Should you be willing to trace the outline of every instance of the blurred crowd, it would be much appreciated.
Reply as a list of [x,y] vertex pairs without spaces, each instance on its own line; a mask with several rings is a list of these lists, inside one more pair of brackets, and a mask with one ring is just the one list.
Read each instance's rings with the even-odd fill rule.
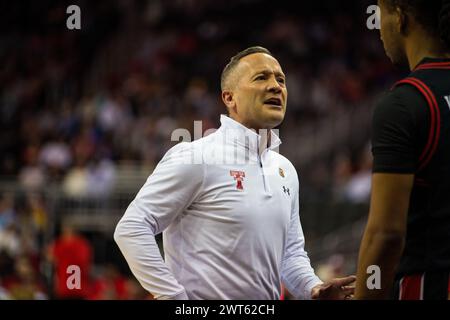
[[[0,71],[0,181],[17,180],[28,193],[19,207],[10,193],[2,195],[0,213],[0,296],[44,298],[57,294],[39,275],[43,273],[41,261],[53,262],[48,243],[43,236],[47,227],[45,199],[34,192],[56,182],[69,197],[97,196],[101,197],[109,194],[118,180],[118,170],[125,165],[153,167],[175,141],[170,141],[171,133],[178,128],[186,128],[192,132],[194,120],[202,120],[202,131],[219,126],[219,113],[226,113],[220,98],[220,73],[232,55],[249,46],[262,45],[272,51],[280,62],[286,74],[289,94],[286,119],[280,128],[281,139],[293,135],[297,128],[313,126],[322,119],[359,108],[372,97],[388,87],[398,75],[386,58],[377,33],[366,28],[366,8],[370,1],[323,1],[319,3],[275,4],[265,0],[183,0],[85,1],[5,2],[7,16],[0,21],[0,60],[2,64]],[[324,198],[359,203],[369,201],[371,163],[370,146],[364,141],[348,148],[337,147],[327,159],[313,163],[305,171],[301,169],[303,198],[313,202]],[[113,268],[104,266],[100,279],[86,297],[121,297],[125,289],[139,296],[131,279],[123,279]],[[81,9],[81,30],[67,30],[65,9],[71,4],[78,4]],[[110,292],[111,283],[121,288],[112,295],[96,291]],[[301,147],[301,141],[296,145],[283,145],[281,150]],[[121,46],[114,46],[114,41],[120,41]]]
[[[53,239],[46,239],[46,233],[48,225],[48,210],[45,198],[37,194],[27,194],[18,197],[11,193],[5,193],[0,196],[0,300],[11,299],[78,299],[101,300],[111,299],[115,300],[150,299],[149,295],[139,284],[136,279],[125,273],[112,263],[95,264],[95,250],[90,240],[80,232],[71,223],[64,221]],[[75,266],[80,269],[72,272],[75,277],[79,275],[79,279],[73,278],[73,285],[79,290],[71,290],[67,284],[71,274],[70,266]]]
[[[220,72],[231,56],[245,47],[257,44],[266,46],[278,57],[286,73],[289,92],[287,117],[280,130],[283,139],[299,128],[347,110],[360,107],[373,93],[380,92],[395,74],[385,56],[375,31],[366,30],[364,5],[354,3],[342,4],[304,5],[304,9],[281,5],[267,13],[270,1],[166,1],[151,0],[145,1],[81,2],[82,28],[79,32],[65,29],[65,2],[30,3],[28,7],[10,2],[12,16],[27,14],[28,24],[9,25],[1,39],[5,45],[0,53],[3,67],[0,71],[1,153],[0,174],[4,176],[18,176],[21,184],[27,188],[38,189],[53,181],[61,182],[68,195],[107,194],[115,182],[117,166],[126,163],[153,166],[174,142],[169,139],[176,128],[193,129],[193,120],[202,120],[203,130],[219,127],[218,114],[226,112],[219,95]],[[94,88],[85,86],[86,81],[98,68],[100,52],[107,50],[106,45],[121,31],[126,39],[127,31],[135,33],[131,52],[122,52],[130,57],[117,67],[113,58]],[[328,176],[359,174],[360,167],[365,167],[364,150],[341,150],[331,159],[308,171]],[[341,187],[343,176],[319,182],[329,191]],[[120,52],[110,52],[111,56],[121,56]]]

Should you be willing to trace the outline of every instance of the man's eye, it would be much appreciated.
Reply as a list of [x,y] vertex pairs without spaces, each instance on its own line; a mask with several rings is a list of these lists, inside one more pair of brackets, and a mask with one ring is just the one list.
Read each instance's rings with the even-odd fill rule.
[[261,76],[258,76],[254,79],[257,80],[264,80],[267,78],[263,75],[259,75]]
[[283,78],[278,78],[278,81],[281,83],[285,83],[285,79]]

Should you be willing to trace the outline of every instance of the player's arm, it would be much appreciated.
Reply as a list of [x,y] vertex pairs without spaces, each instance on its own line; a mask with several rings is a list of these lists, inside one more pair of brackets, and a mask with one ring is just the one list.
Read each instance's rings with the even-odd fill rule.
[[122,253],[126,259],[132,272],[142,286],[157,299],[187,299],[188,297],[183,286],[181,286],[164,262],[154,236],[165,230],[169,225],[193,200],[199,192],[203,179],[203,166],[199,164],[192,164],[193,152],[188,144],[183,143],[177,145],[168,152],[155,169],[128,208],[116,227],[114,238]]
[[[368,222],[362,240],[359,253],[355,299],[384,299],[389,297],[395,275],[403,250],[407,226],[407,217],[417,162],[417,151],[420,147],[418,146],[424,127],[418,124],[423,122],[424,117],[428,108],[422,96],[411,86],[401,86],[388,93],[378,104],[373,114],[372,133],[372,150],[374,158],[372,181],[372,188]],[[372,265],[380,267],[381,277],[381,289],[375,289],[369,290],[366,279],[374,273],[367,274],[367,268]]]
[[[389,297],[390,292],[396,271],[403,249],[406,232],[407,217],[410,195],[414,178],[413,174],[374,173],[372,177],[372,189],[371,202],[368,221],[361,245],[359,255],[355,299],[385,299]],[[371,273],[367,273],[368,267],[373,265],[378,266],[381,272],[381,289],[369,289],[366,282]]]

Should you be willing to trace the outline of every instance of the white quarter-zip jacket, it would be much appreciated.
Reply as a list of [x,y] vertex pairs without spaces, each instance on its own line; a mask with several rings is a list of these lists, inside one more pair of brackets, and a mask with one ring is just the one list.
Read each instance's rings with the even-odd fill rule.
[[[304,247],[305,241],[299,218],[299,184],[295,168],[285,157],[274,151],[281,142],[274,132],[270,130],[270,146],[262,139],[267,135],[260,135],[222,114],[220,128],[212,134],[190,143],[183,142],[176,145],[166,153],[128,208],[116,227],[114,237],[131,270],[142,286],[158,299],[280,299],[281,283],[298,299],[311,299],[311,288],[323,282],[315,275]],[[154,237],[163,231],[165,262],[161,255]]]

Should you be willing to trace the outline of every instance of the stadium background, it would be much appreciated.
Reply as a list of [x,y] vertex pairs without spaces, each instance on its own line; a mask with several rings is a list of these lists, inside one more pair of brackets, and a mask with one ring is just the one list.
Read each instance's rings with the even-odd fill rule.
[[[193,120],[203,120],[203,130],[219,127],[219,116],[225,109],[220,100],[220,72],[231,56],[250,45],[261,45],[271,50],[280,62],[286,74],[289,93],[286,119],[279,129],[283,143],[279,150],[295,164],[300,176],[301,219],[306,238],[306,247],[317,273],[324,278],[355,272],[357,252],[367,213],[371,171],[370,136],[370,121],[374,100],[405,72],[395,70],[385,55],[378,31],[366,28],[367,7],[376,1],[336,1],[298,2],[294,4],[261,0],[226,0],[44,1],[5,1],[1,4],[0,41],[0,299],[36,299],[61,298],[54,292],[55,270],[48,249],[60,235],[61,225],[68,223],[87,241],[93,255],[89,271],[89,299],[138,299],[147,297],[134,279],[112,239],[115,224],[164,153],[176,143],[169,138],[175,128],[185,128],[193,132]],[[68,30],[66,7],[76,3],[81,9],[81,30]]]

